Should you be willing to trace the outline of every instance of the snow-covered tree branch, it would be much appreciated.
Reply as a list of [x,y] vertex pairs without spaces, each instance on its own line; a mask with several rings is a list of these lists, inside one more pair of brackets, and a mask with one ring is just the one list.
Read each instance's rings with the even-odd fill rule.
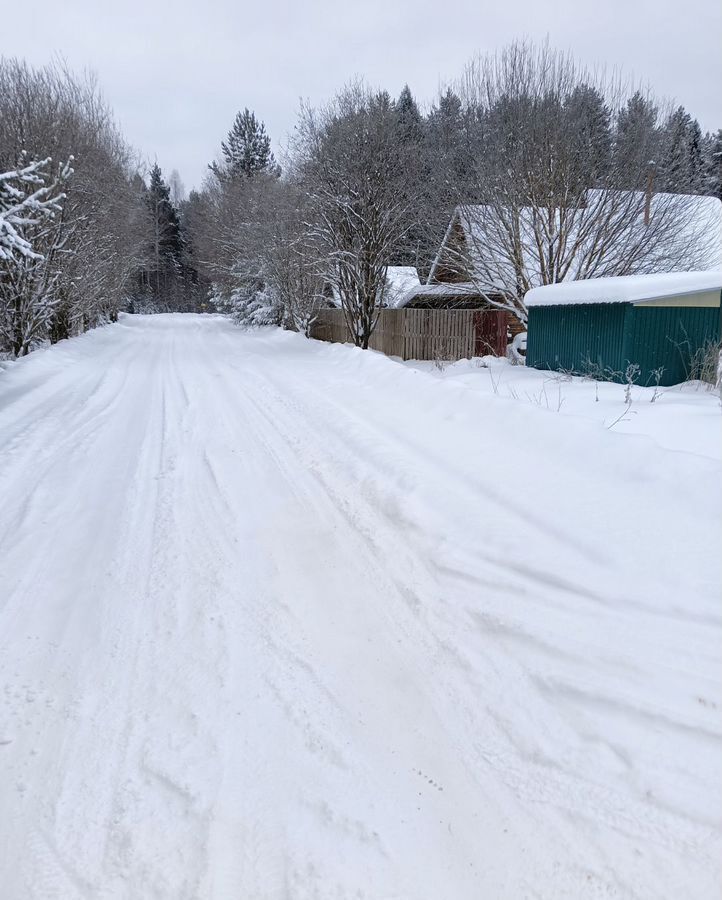
[[47,170],[53,160],[49,157],[42,160],[35,160],[6,172],[0,172],[0,260],[18,262],[21,257],[36,258],[40,255],[33,247],[27,232],[50,219],[61,211],[61,205],[65,195],[60,192],[61,183],[70,175],[69,166],[52,179]]
[[134,174],[136,161],[115,126],[91,76],[78,79],[59,64],[35,69],[20,61],[5,59],[0,60],[0,315],[0,352],[20,356],[44,341],[56,341],[113,318],[125,306],[139,260],[144,224],[140,215],[142,197]]

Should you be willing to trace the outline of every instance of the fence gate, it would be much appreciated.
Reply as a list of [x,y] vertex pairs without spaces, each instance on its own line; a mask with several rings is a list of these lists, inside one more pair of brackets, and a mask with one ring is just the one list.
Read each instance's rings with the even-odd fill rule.
[[474,330],[475,334],[474,347],[474,356],[491,355],[501,357],[505,356],[507,344],[507,330],[508,314],[502,310],[479,310],[474,312]]

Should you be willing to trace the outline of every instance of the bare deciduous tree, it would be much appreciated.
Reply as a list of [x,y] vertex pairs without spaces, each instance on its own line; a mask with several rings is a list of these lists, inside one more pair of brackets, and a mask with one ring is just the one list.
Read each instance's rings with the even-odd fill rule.
[[319,247],[306,220],[306,212],[303,193],[296,185],[279,183],[277,199],[263,251],[263,269],[265,278],[283,313],[283,322],[289,327],[307,336],[324,302],[324,273],[326,269],[325,261],[319,251]]
[[403,160],[398,150],[396,121],[388,94],[371,92],[359,82],[348,87],[328,106],[320,110],[303,108],[296,145],[295,174],[302,182],[308,194],[311,231],[328,263],[327,278],[339,297],[350,333],[358,346],[366,349],[377,320],[388,265],[403,236],[408,198]]
[[[28,257],[1,278],[3,315],[7,321],[13,310],[23,310],[28,324],[16,332],[26,336],[5,341],[4,351],[24,354],[35,342],[45,339],[58,340],[113,318],[125,304],[133,273],[138,264],[144,224],[140,216],[140,197],[133,181],[133,159],[91,77],[76,78],[58,64],[35,69],[20,61],[4,59],[0,61],[0,169],[13,169],[23,153],[30,159],[74,159],[72,179],[64,176],[62,208],[50,220],[34,222],[24,235],[43,262]],[[38,315],[30,311],[42,307],[45,311]]]
[[[458,208],[450,229],[458,229],[460,239],[445,242],[445,259],[439,261],[473,283],[475,290],[492,306],[507,309],[525,323],[524,294],[534,286],[565,280],[704,267],[709,258],[712,209],[699,197],[655,192],[653,153],[659,149],[658,107],[638,93],[629,98],[620,82],[593,75],[578,66],[570,55],[520,42],[497,54],[476,58],[468,67],[460,86],[467,122],[474,122],[469,182],[457,186]],[[479,198],[470,205],[468,196]]]

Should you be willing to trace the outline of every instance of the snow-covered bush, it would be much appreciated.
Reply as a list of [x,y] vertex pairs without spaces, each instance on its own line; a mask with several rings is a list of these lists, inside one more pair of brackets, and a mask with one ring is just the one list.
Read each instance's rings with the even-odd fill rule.
[[220,285],[214,284],[211,289],[210,298],[212,304],[217,311],[230,316],[239,326],[246,327],[277,326],[282,324],[284,315],[282,307],[272,290],[267,286],[258,286],[249,289],[247,285],[239,286],[228,291],[224,290]]
[[527,332],[521,332],[514,337],[508,347],[507,356],[510,362],[514,365],[525,365],[526,361]]
[[239,294],[233,296],[234,317],[238,323],[251,327],[281,325],[283,317],[283,310],[273,291],[267,287],[254,291],[250,296]]
[[65,248],[67,236],[63,213],[66,196],[61,190],[73,173],[69,162],[60,167],[55,176],[50,173],[51,159],[28,162],[23,161],[15,168],[0,174],[0,350],[13,356],[26,355],[35,343],[46,337],[62,300],[60,285],[61,271],[59,256]]

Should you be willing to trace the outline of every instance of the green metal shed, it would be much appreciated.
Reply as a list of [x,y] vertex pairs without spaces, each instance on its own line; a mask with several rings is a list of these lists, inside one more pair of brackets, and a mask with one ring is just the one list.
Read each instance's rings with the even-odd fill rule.
[[544,286],[527,292],[528,322],[526,364],[535,368],[584,374],[622,381],[629,365],[639,366],[636,383],[670,385],[682,382],[693,375],[695,362],[711,345],[719,345],[722,334],[720,299],[722,292],[722,271],[603,278]]

